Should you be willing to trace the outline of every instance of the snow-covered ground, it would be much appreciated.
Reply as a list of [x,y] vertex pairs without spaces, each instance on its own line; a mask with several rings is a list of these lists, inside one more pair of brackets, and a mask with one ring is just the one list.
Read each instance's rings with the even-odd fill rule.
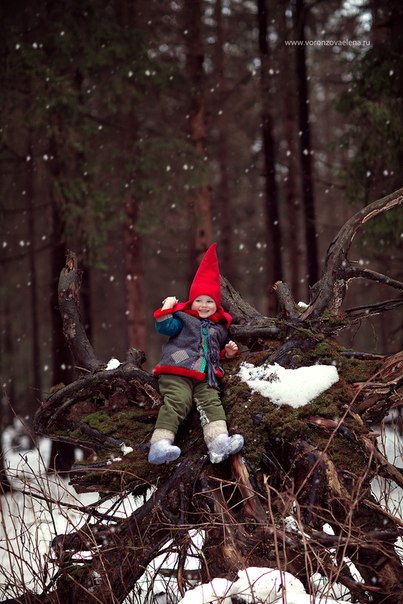
[[[13,489],[11,493],[0,498],[0,595],[1,599],[14,597],[27,589],[40,592],[56,571],[50,556],[49,545],[54,537],[76,529],[89,517],[85,507],[97,502],[99,494],[78,494],[59,476],[46,473],[50,450],[50,440],[40,439],[38,449],[27,449],[22,437],[15,438],[20,426],[16,423],[3,432],[3,448],[7,470]],[[349,595],[340,585],[329,586],[323,578],[316,574],[311,578],[316,594],[316,599],[306,593],[299,580],[286,573],[266,568],[252,568],[240,570],[236,581],[232,582],[217,578],[208,585],[199,586],[187,592],[181,601],[175,580],[158,573],[158,568],[168,569],[176,567],[176,553],[168,548],[168,554],[161,555],[148,566],[136,591],[127,598],[126,603],[164,603],[202,604],[219,601],[227,604],[238,597],[247,602],[257,602],[291,604],[312,604],[349,601]],[[239,375],[251,388],[269,397],[279,405],[287,403],[297,407],[307,403],[338,380],[336,367],[319,365],[299,370],[286,370],[276,365],[257,368],[243,363]],[[402,491],[396,487],[390,490],[390,486],[374,482],[373,489],[384,506],[393,513],[403,518]],[[388,428],[383,439],[379,441],[380,448],[384,447],[390,461],[402,468],[401,441],[394,430]],[[104,503],[100,507],[104,512],[112,506],[115,515],[129,516],[139,503],[131,496],[121,501]],[[194,554],[187,559],[187,569],[198,569],[197,553],[203,542],[203,533],[192,533]],[[360,580],[355,568],[351,564],[351,572]],[[289,517],[290,524],[296,521]]]

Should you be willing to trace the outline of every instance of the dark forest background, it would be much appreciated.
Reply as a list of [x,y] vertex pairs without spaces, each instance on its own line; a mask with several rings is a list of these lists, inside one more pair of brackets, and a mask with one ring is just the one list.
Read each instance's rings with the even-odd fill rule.
[[[84,0],[2,1],[0,7],[1,46],[0,88],[0,377],[3,388],[3,422],[11,421],[13,412],[29,419],[53,385],[75,379],[71,359],[65,344],[57,301],[57,284],[67,249],[76,251],[83,272],[82,313],[89,337],[100,359],[123,359],[131,346],[145,350],[149,370],[157,360],[162,339],[154,333],[152,314],[167,294],[185,299],[200,256],[211,242],[217,241],[221,270],[243,297],[264,314],[277,314],[272,286],[276,280],[287,281],[295,299],[309,302],[309,288],[320,276],[327,248],[343,223],[360,208],[402,186],[403,128],[403,3],[399,0],[297,0],[278,2],[271,0]],[[401,279],[403,214],[398,208],[369,224],[357,240],[350,256],[366,266]],[[401,314],[395,311],[371,320],[372,330],[361,331],[359,323],[342,335],[343,343],[359,351],[396,353],[402,346]],[[387,286],[353,284],[347,296],[347,308],[395,297]]]

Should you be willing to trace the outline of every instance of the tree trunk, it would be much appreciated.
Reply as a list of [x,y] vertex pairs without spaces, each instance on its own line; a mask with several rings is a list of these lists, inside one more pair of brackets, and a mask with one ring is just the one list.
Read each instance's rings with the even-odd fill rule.
[[129,347],[136,347],[144,350],[146,346],[146,322],[144,296],[144,269],[142,259],[142,237],[136,230],[135,226],[137,221],[138,209],[136,200],[131,196],[126,201],[125,206],[126,210],[125,239],[125,250],[127,275],[126,282],[127,316],[128,336]]
[[298,114],[300,138],[299,150],[302,180],[302,195],[305,218],[305,241],[307,257],[307,275],[309,286],[317,282],[319,273],[318,268],[317,237],[311,156],[311,135],[310,130],[309,107],[308,77],[306,63],[305,35],[305,25],[306,7],[303,0],[295,0],[294,20],[295,24],[295,39],[302,43],[295,46],[296,56],[296,66],[298,101]]
[[[296,121],[296,105],[294,92],[296,88],[294,60],[294,53],[284,42],[289,39],[286,12],[284,6],[279,7],[279,30],[281,49],[280,47],[281,79],[280,87],[281,91],[282,118],[280,121],[283,125],[283,138],[286,144],[286,154],[285,163],[287,167],[287,179],[284,186],[285,192],[285,214],[287,218],[287,224],[285,228],[284,247],[288,257],[287,265],[290,271],[289,284],[294,297],[299,300],[304,298],[308,292],[301,284],[301,278],[306,272],[301,271],[302,263],[301,243],[302,227],[301,204],[298,183],[299,165],[297,161],[297,147],[296,142],[298,129]],[[301,258],[301,262],[296,262],[295,258]]]
[[[139,213],[138,201],[134,194],[128,194],[124,200],[126,218],[124,226],[124,250],[126,269],[126,308],[128,341],[129,347],[136,347],[144,350],[146,346],[146,320],[144,294],[145,285],[143,257],[143,237],[136,227]],[[119,144],[125,149],[128,155],[135,153],[139,130],[137,114],[138,109],[134,100],[129,114],[122,113],[119,117],[120,123]],[[132,31],[141,30],[142,21],[145,17],[137,0],[116,0],[116,7],[120,26]],[[142,178],[138,175],[138,180]]]
[[[204,60],[202,36],[201,30],[202,26],[202,5],[201,0],[185,0],[183,7],[185,38],[186,68],[190,85],[190,104],[189,119],[190,137],[197,153],[203,162],[206,155],[206,139],[204,73],[203,64]],[[198,263],[207,249],[213,242],[211,208],[211,196],[209,186],[205,183],[191,194],[190,203],[192,209],[195,228],[195,241],[196,259]]]
[[282,241],[278,205],[278,189],[276,179],[276,170],[275,147],[273,132],[273,123],[270,106],[270,96],[269,73],[270,65],[269,48],[267,40],[268,21],[266,0],[257,0],[258,14],[257,12],[259,36],[259,54],[261,62],[260,74],[262,115],[262,132],[263,144],[266,209],[268,273],[268,312],[272,315],[275,311],[275,300],[272,293],[272,287],[275,282],[283,279]]
[[[339,313],[347,279],[364,277],[384,283],[387,276],[351,270],[347,257],[353,236],[367,220],[403,203],[403,189],[355,214],[345,225],[330,246],[325,272],[315,285],[316,295],[307,311],[300,313],[285,282],[276,282],[275,291],[281,311],[277,318],[264,317],[241,298],[226,280],[222,281],[222,298],[235,319],[230,334],[244,346],[241,357],[227,362],[222,386],[223,400],[230,432],[242,432],[246,441],[242,452],[215,466],[208,461],[198,415],[193,409],[176,437],[183,454],[176,463],[166,466],[152,466],[147,463],[148,444],[161,401],[155,378],[142,370],[142,353],[131,350],[127,362],[110,371],[100,369],[52,393],[35,416],[36,432],[94,449],[97,461],[75,464],[71,480],[78,492],[96,491],[109,496],[144,495],[154,486],[153,495],[127,518],[93,508],[92,521],[78,529],[53,539],[52,552],[61,570],[56,585],[42,594],[39,602],[58,602],[71,593],[75,603],[123,601],[163,546],[178,552],[176,571],[178,590],[182,595],[192,586],[187,582],[184,564],[190,548],[189,530],[205,532],[199,555],[198,579],[205,582],[220,576],[233,581],[239,568],[268,567],[291,573],[301,580],[307,592],[314,596],[310,578],[315,571],[328,581],[341,583],[360,604],[400,604],[402,588],[401,560],[394,545],[401,532],[402,522],[391,510],[386,510],[371,496],[370,483],[378,475],[403,488],[403,473],[378,451],[372,425],[379,422],[399,403],[403,377],[402,352],[388,357],[357,354],[338,345],[334,337],[344,326],[381,310],[370,307],[343,315]],[[255,391],[239,377],[239,368],[245,361],[262,370],[277,363],[288,369],[323,364],[338,368],[338,382],[297,409],[288,404],[279,406],[269,397]],[[68,320],[63,329],[67,334],[79,315],[70,311],[70,297],[59,294],[62,315]],[[61,273],[59,289],[65,291],[73,256]],[[91,346],[72,339],[72,350],[77,342],[79,356]],[[356,579],[349,570],[348,559],[355,565],[363,580]],[[391,288],[403,291],[403,283],[388,280]],[[333,536],[323,530],[325,522],[333,529]],[[90,549],[84,566],[79,556]],[[268,374],[266,384],[276,379]]]
[[[52,273],[51,285],[52,287],[50,300],[51,308],[52,332],[52,376],[53,384],[59,386],[70,382],[73,378],[74,373],[72,367],[73,360],[68,347],[65,337],[63,337],[63,323],[59,307],[59,295],[58,286],[60,267],[61,261],[64,265],[66,255],[64,230],[62,221],[55,203],[53,203],[52,240],[52,257],[51,261]],[[68,472],[74,461],[74,446],[63,441],[59,440],[53,440],[49,462],[49,471],[54,472]]]
[[[36,225],[34,201],[37,197],[35,191],[35,173],[33,169],[33,162],[29,162],[29,168],[27,172],[27,177],[28,181],[27,185],[28,215],[28,226],[30,246],[28,254],[30,281],[30,308],[32,315],[31,326],[32,324],[32,338],[31,336],[32,350],[33,390],[34,394],[32,403],[30,407],[36,410],[38,401],[42,395],[41,363],[40,346],[40,324],[38,308],[37,289],[37,274],[35,257],[36,255]],[[31,158],[35,156],[31,147],[28,154]]]
[[[220,209],[221,241],[220,242],[220,263],[222,271],[232,283],[235,277],[235,269],[232,248],[233,224],[230,200],[228,143],[228,111],[222,110],[217,119],[217,126],[219,133],[217,142],[218,152],[217,156],[219,164],[220,182],[217,188],[216,201],[217,205]],[[215,0],[215,6],[216,35],[215,56],[216,83],[219,84],[219,98],[223,100],[227,94],[226,88],[224,43],[227,37],[224,32],[223,13],[222,15],[223,5],[222,0]]]

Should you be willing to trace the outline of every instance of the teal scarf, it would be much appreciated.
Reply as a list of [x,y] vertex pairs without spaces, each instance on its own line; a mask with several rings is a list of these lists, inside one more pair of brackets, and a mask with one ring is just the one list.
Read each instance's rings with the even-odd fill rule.
[[205,369],[209,385],[213,387],[218,387],[218,383],[216,375],[216,371],[217,369],[223,372],[223,368],[219,365],[220,351],[219,345],[216,339],[211,338],[210,329],[210,324],[214,324],[207,319],[201,319],[201,333],[205,364]]

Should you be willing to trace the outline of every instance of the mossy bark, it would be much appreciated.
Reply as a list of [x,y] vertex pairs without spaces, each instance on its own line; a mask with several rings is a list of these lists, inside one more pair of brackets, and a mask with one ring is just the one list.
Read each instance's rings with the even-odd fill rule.
[[[301,312],[284,284],[274,284],[281,312],[277,318],[264,317],[242,299],[226,280],[222,280],[222,301],[234,318],[230,334],[242,347],[241,357],[226,363],[221,393],[230,431],[243,433],[246,442],[243,451],[215,467],[209,462],[197,412],[192,410],[175,439],[183,454],[174,464],[152,467],[147,461],[148,443],[161,402],[156,379],[141,369],[144,354],[132,350],[127,362],[111,372],[96,360],[84,332],[71,329],[79,314],[70,304],[77,302],[77,287],[69,281],[75,295],[67,303],[65,334],[80,334],[80,338],[69,338],[74,355],[75,345],[86,374],[74,383],[57,389],[43,404],[34,419],[37,433],[85,447],[92,454],[72,468],[71,481],[77,491],[94,491],[115,499],[130,493],[148,495],[148,499],[128,518],[99,514],[96,507],[82,528],[68,535],[57,537],[51,546],[61,570],[55,588],[40,595],[40,602],[57,602],[61,593],[74,593],[74,603],[123,601],[152,559],[167,544],[178,553],[176,578],[180,594],[190,587],[184,564],[190,549],[189,531],[202,532],[204,538],[199,557],[198,580],[208,581],[218,576],[234,579],[238,569],[253,566],[271,567],[296,574],[311,594],[310,577],[315,573],[344,585],[360,604],[400,604],[403,589],[401,560],[394,545],[402,527],[401,519],[380,505],[371,494],[371,481],[379,475],[403,488],[403,473],[380,454],[372,426],[401,404],[400,390],[403,380],[402,352],[388,357],[358,354],[340,347],[334,337],[349,322],[348,313],[340,312],[347,280],[365,276],[361,270],[353,269],[346,256],[353,236],[368,218],[403,202],[403,189],[357,213],[345,226],[329,248],[324,274],[313,288],[309,307]],[[339,382],[303,407],[277,406],[269,399],[251,391],[237,373],[242,360],[258,365],[268,362],[292,368],[319,363],[337,365]],[[77,554],[90,550],[91,557],[76,580]],[[355,564],[363,580],[352,576],[346,558]],[[386,284],[386,277],[372,274],[368,277]],[[387,283],[402,290],[403,285],[394,280]],[[324,524],[331,526],[334,535],[324,531]]]
[[[388,470],[373,454],[374,441],[370,424],[365,424],[358,411],[367,393],[364,387],[357,396],[356,381],[370,385],[375,375],[378,384],[384,363],[378,358],[369,361],[349,358],[344,350],[331,340],[306,347],[310,352],[291,355],[293,366],[331,361],[336,364],[340,378],[331,388],[303,407],[279,406],[260,394],[252,392],[238,376],[239,364],[244,361],[260,364],[266,362],[281,343],[275,340],[263,351],[251,354],[245,350],[240,358],[227,362],[222,387],[222,399],[227,415],[230,432],[241,432],[246,440],[242,453],[214,467],[207,458],[197,411],[192,412],[178,434],[177,443],[183,451],[177,463],[165,466],[151,466],[147,461],[148,444],[161,400],[154,378],[128,362],[116,370],[100,372],[53,394],[37,414],[36,425],[39,432],[90,448],[93,455],[72,468],[71,480],[77,491],[96,491],[110,497],[131,493],[145,495],[151,485],[158,485],[154,497],[128,519],[115,519],[113,531],[104,521],[94,522],[53,544],[62,560],[67,552],[78,553],[88,541],[88,532],[97,534],[97,553],[78,585],[70,576],[71,568],[59,581],[60,587],[73,581],[76,602],[85,601],[88,588],[94,590],[100,600],[112,573],[115,593],[123,595],[131,589],[141,573],[133,568],[132,550],[146,564],[170,538],[185,553],[184,536],[188,529],[202,527],[205,535],[200,580],[216,575],[234,578],[238,568],[254,565],[279,567],[296,575],[308,585],[308,571],[304,541],[296,530],[289,530],[289,518],[294,517],[309,539],[312,552],[333,573],[323,526],[326,522],[335,531],[334,546],[351,558],[363,576],[364,585],[352,579],[342,558],[339,580],[360,596],[360,601],[398,602],[401,564],[394,547],[398,524],[377,505],[370,492],[371,479]],[[102,589],[92,583],[94,571],[106,579]],[[383,564],[375,565],[376,552],[380,546],[384,554]],[[122,443],[134,450],[125,456],[121,449]],[[369,586],[374,576],[377,588],[374,595]],[[125,568],[115,577],[113,568]],[[142,513],[144,518],[140,526],[137,519]]]

